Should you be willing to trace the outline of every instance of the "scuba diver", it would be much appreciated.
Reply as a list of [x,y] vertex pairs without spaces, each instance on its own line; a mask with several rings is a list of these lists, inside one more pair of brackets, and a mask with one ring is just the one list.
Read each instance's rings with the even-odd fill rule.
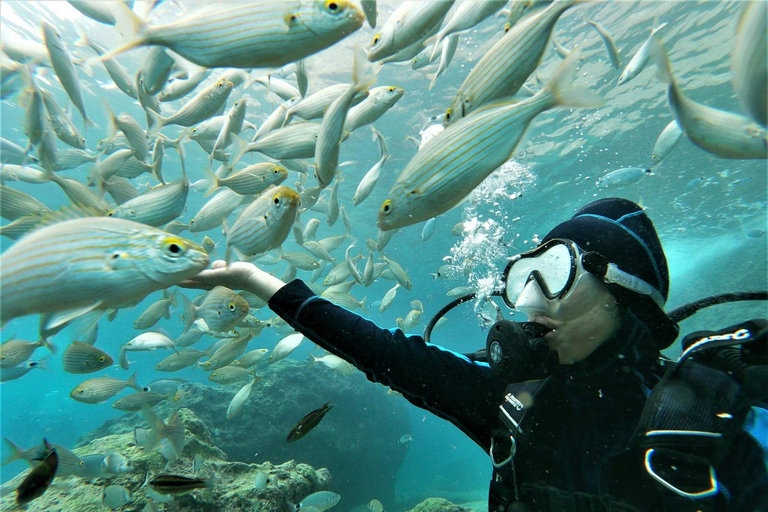
[[611,198],[592,202],[549,232],[537,248],[511,258],[504,272],[503,302],[528,316],[526,324],[502,320],[491,326],[485,350],[465,356],[429,343],[423,337],[383,328],[316,295],[299,279],[287,284],[249,263],[215,263],[183,286],[209,289],[216,285],[247,290],[267,301],[271,309],[317,345],[357,366],[369,379],[401,392],[409,402],[453,423],[490,455],[494,470],[489,493],[489,512],[536,511],[570,512],[585,511],[768,511],[768,322],[759,318],[716,332],[696,332],[684,338],[685,353],[676,363],[660,355],[679,336],[677,322],[663,311],[669,288],[667,261],[653,224],[641,208],[627,199]]

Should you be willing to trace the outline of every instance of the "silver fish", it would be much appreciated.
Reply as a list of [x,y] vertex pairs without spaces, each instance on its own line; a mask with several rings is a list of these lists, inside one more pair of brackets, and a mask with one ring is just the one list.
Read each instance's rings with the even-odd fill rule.
[[171,183],[154,187],[143,194],[122,204],[110,211],[107,215],[140,223],[150,226],[159,227],[175,219],[181,215],[185,207],[189,189],[189,185],[186,175],[183,171],[180,179]]
[[679,140],[683,133],[676,119],[670,122],[662,131],[655,142],[652,154],[651,159],[654,164],[658,164],[663,158],[671,152]]
[[[190,366],[198,362],[200,358],[207,355],[207,351],[203,351],[192,349],[185,350],[182,350],[170,355],[156,364],[155,371],[172,372],[177,371]],[[177,344],[178,340],[174,343]]]
[[381,86],[370,89],[368,97],[348,111],[344,127],[345,131],[351,132],[359,128],[375,121],[395,105],[404,94],[404,89],[397,86]]
[[610,62],[615,69],[620,70],[621,68],[621,62],[620,53],[616,46],[610,33],[600,24],[588,18],[584,19],[597,31],[601,38],[607,51]]
[[651,53],[660,71],[660,77],[667,85],[668,103],[680,126],[692,142],[706,151],[725,158],[754,159],[768,159],[768,132],[749,118],[730,112],[713,108],[689,99],[677,85],[674,78],[668,56],[662,42],[657,36],[653,36]]
[[114,54],[144,45],[159,45],[167,47],[197,65],[209,68],[218,67],[244,68],[279,67],[317,52],[332,45],[358,29],[363,24],[363,13],[355,4],[347,0],[326,1],[322,0],[305,1],[287,0],[277,2],[258,0],[245,3],[235,3],[205,7],[192,12],[176,22],[154,26],[147,25],[122,3],[116,5],[122,13],[117,17],[119,30],[125,34],[135,34],[126,44],[110,53]]
[[233,327],[248,314],[249,308],[248,302],[231,289],[223,286],[217,286],[205,294],[204,298],[200,306],[195,306],[183,295],[179,296],[184,306],[185,323],[187,327],[192,324],[195,318],[202,318],[209,330],[221,332],[227,331]]
[[[436,2],[406,1],[402,2],[385,23],[380,32],[375,35],[368,49],[368,57],[371,62],[376,62],[393,55],[410,46],[440,24],[453,4],[453,0],[445,0]],[[405,60],[410,60],[410,56]]]
[[737,97],[744,111],[753,119],[765,127],[768,122],[768,54],[767,30],[768,8],[765,1],[760,0],[745,1],[736,31],[736,37],[731,57],[732,84]]
[[321,124],[316,122],[304,122],[290,125],[274,130],[254,141],[243,145],[238,156],[234,159],[233,164],[239,161],[242,156],[248,152],[257,151],[272,158],[279,160],[287,159],[308,158],[314,157],[318,134]]
[[269,250],[280,246],[287,237],[296,218],[300,201],[299,196],[294,190],[284,186],[278,186],[267,190],[242,211],[238,218],[227,232],[227,261],[232,261],[233,255],[231,251],[235,250],[245,256],[260,254]]
[[597,188],[605,189],[610,188],[617,188],[640,182],[645,176],[654,175],[651,169],[635,167],[628,167],[612,171],[604,176],[596,180],[595,184]]
[[215,115],[225,103],[234,85],[233,83],[227,80],[220,79],[199,93],[191,99],[173,115],[169,117],[160,116],[148,111],[147,112],[152,122],[152,129],[158,129],[173,124],[188,127],[199,123]]
[[226,415],[226,419],[229,420],[241,411],[245,403],[251,394],[253,386],[257,380],[254,378],[240,389],[234,396],[227,409]]
[[51,63],[62,86],[82,116],[86,124],[93,124],[87,116],[84,101],[80,87],[80,80],[68,50],[64,45],[60,34],[49,24],[43,20],[42,25],[43,39],[50,56]]
[[52,353],[56,353],[56,349],[48,339],[44,338],[36,342],[12,339],[0,345],[0,368],[10,368],[18,365],[26,361],[30,358],[36,349],[44,346],[49,349]]
[[84,403],[93,404],[103,402],[119,393],[126,387],[131,387],[139,391],[143,391],[136,381],[136,372],[129,379],[125,381],[108,377],[101,377],[87,380],[75,387],[70,393],[71,398]]
[[618,79],[618,85],[623,85],[639,74],[643,70],[649,59],[652,40],[652,37],[667,25],[667,23],[663,23],[659,25],[655,24],[648,39],[642,44],[640,48],[635,54],[621,73]]
[[210,258],[199,245],[193,242],[138,223],[109,217],[89,217],[59,222],[34,231],[14,244],[0,256],[0,272],[3,277],[3,293],[0,299],[0,312],[4,322],[16,317],[36,313],[59,312],[63,315],[55,324],[60,325],[74,317],[91,310],[120,306],[143,297],[153,291],[174,285],[194,275],[207,266]]
[[213,371],[226,366],[231,363],[246,350],[248,343],[252,336],[248,335],[227,342],[214,352],[210,359],[202,363],[198,363],[199,367],[206,371]]
[[[101,61],[109,75],[117,87],[128,96],[134,99],[138,98],[133,79],[129,75],[125,68],[115,59],[102,59]],[[85,32],[78,27],[78,32],[81,39],[75,42],[76,47],[84,45],[91,47],[97,55],[101,56],[107,51],[89,39]]]
[[245,198],[228,188],[220,190],[211,198],[189,222],[189,231],[194,233],[205,231],[219,227],[226,218],[240,205]]
[[575,72],[579,52],[574,51],[561,64],[549,84],[533,97],[519,102],[512,100],[500,101],[477,111],[450,126],[430,140],[411,160],[402,172],[379,210],[378,228],[387,231],[426,220],[454,207],[493,171],[509,159],[533,119],[542,112],[559,105],[591,107],[601,104],[601,99],[588,91],[572,87],[568,82]]
[[201,69],[196,71],[184,80],[175,80],[167,84],[157,96],[160,102],[169,102],[182,98],[197,88],[211,73],[211,69]]
[[226,187],[241,195],[258,195],[271,186],[278,185],[284,181],[288,176],[287,170],[283,167],[276,163],[270,162],[264,162],[248,166],[236,172],[225,178],[220,178],[211,172],[204,169],[208,175],[209,185],[208,189],[205,194],[206,197],[222,187]]
[[75,374],[81,374],[92,373],[107,368],[113,364],[113,359],[110,355],[98,348],[88,344],[73,340],[64,352],[62,356],[62,366],[64,371]]
[[128,395],[112,403],[112,407],[119,410],[134,412],[140,411],[145,404],[151,407],[168,398],[164,395],[153,392],[140,391]]
[[445,125],[453,123],[480,107],[500,98],[514,95],[538,66],[541,60],[551,33],[560,16],[579,0],[558,0],[540,12],[527,17],[518,23],[490,48],[472,69],[465,79],[445,114]]

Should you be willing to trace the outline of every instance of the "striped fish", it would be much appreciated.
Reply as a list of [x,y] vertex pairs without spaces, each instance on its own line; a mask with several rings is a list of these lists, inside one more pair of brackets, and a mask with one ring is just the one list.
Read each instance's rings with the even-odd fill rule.
[[94,404],[105,401],[119,393],[126,387],[131,387],[139,391],[143,390],[136,381],[136,372],[129,379],[125,381],[108,377],[102,377],[90,379],[83,382],[77,386],[70,392],[70,396],[74,399],[83,403]]
[[9,223],[0,226],[0,235],[5,236],[13,240],[18,240],[29,232],[37,227],[43,220],[37,216],[23,216]]
[[350,0],[282,0],[278,2],[270,0],[252,0],[217,4],[200,9],[173,23],[150,27],[121,2],[114,4],[121,16],[116,16],[120,33],[135,35],[127,44],[108,53],[110,57],[116,54],[139,46],[150,45],[165,46],[197,65],[209,68],[221,67],[248,68],[279,67],[313,54],[336,43],[361,27],[364,19],[362,11]]
[[368,97],[360,103],[349,110],[346,119],[344,129],[346,131],[351,132],[361,127],[374,122],[397,103],[404,93],[404,89],[397,86],[381,86],[370,89]]
[[25,192],[0,184],[0,216],[8,220],[15,220],[22,217],[31,216],[42,216],[52,211],[47,206]]
[[338,167],[339,149],[341,143],[346,116],[355,95],[360,92],[367,89],[375,80],[375,76],[367,72],[366,67],[365,52],[358,46],[355,50],[352,74],[352,83],[347,86],[345,92],[333,101],[324,115],[318,135],[315,151],[315,174],[320,186],[325,187],[330,184]]
[[198,244],[145,225],[121,219],[106,217],[87,217],[59,222],[34,231],[14,244],[0,256],[0,273],[3,277],[3,292],[0,298],[0,316],[4,322],[16,317],[37,313],[68,312],[49,326],[54,327],[90,310],[114,307],[142,298],[153,291],[174,285],[196,274],[208,265],[209,257]]
[[321,123],[313,122],[304,122],[290,125],[272,131],[253,142],[243,145],[239,155],[234,159],[233,164],[238,162],[243,155],[249,152],[257,151],[277,160],[303,158],[314,158],[317,138]]
[[[296,104],[288,108],[283,125],[287,125],[291,120],[293,116],[295,116],[305,120],[309,120],[322,118],[325,112],[332,103],[348,90],[348,84],[334,84],[301,99]],[[353,101],[356,103],[363,101],[368,95],[368,91],[358,91]]]
[[303,97],[300,91],[290,83],[276,76],[270,75],[266,75],[266,76],[254,78],[253,82],[264,86],[268,91],[273,93],[280,97],[284,101],[288,100],[294,97]]
[[[121,91],[133,99],[138,98],[133,79],[128,73],[126,69],[115,59],[101,59],[102,63],[115,84]],[[107,51],[89,39],[87,35],[78,27],[77,28],[80,38],[75,44],[77,46],[89,46],[97,55],[101,56]]]
[[232,251],[236,250],[244,256],[252,256],[280,246],[287,237],[296,219],[300,200],[298,193],[285,186],[280,186],[269,189],[263,193],[241,212],[238,218],[227,232],[227,261],[233,261]]
[[284,102],[275,109],[259,127],[252,140],[254,142],[266,134],[286,124],[286,118],[287,110],[297,104],[302,99],[298,97],[294,97]]
[[143,194],[122,204],[107,214],[117,218],[129,220],[156,227],[164,225],[180,216],[183,212],[189,191],[189,184],[185,174],[182,170],[182,177],[177,181],[164,185],[157,185]]
[[199,85],[211,74],[211,70],[207,69],[201,69],[196,71],[184,80],[175,80],[165,86],[161,92],[156,96],[160,102],[167,102],[176,100],[181,98],[192,92]]
[[657,24],[655,23],[649,37],[641,46],[631,59],[620,75],[618,81],[618,85],[623,85],[639,74],[643,70],[649,59],[652,37],[668,24],[667,23]]
[[109,128],[112,138],[118,130],[123,133],[135,158],[142,162],[146,162],[149,152],[149,144],[146,133],[136,120],[128,114],[123,113],[118,116],[115,115],[108,102],[104,101],[105,108],[109,119]]
[[514,95],[538,66],[547,47],[547,41],[557,21],[563,12],[580,0],[557,0],[543,11],[527,17],[513,27],[482,57],[467,76],[446,112],[445,123],[447,125],[467,115],[484,104],[503,97]]
[[104,214],[110,210],[110,204],[99,197],[89,188],[75,179],[61,177],[57,174],[49,171],[51,169],[46,169],[46,176],[61,188],[74,205]]
[[229,405],[226,414],[226,419],[229,420],[238,414],[242,409],[245,403],[251,394],[254,383],[257,381],[255,375],[254,378],[240,389],[234,396]]
[[673,119],[662,131],[655,142],[652,154],[651,159],[654,164],[658,164],[664,157],[671,152],[681,137],[683,133],[676,119]]
[[235,84],[225,79],[220,79],[203,90],[190,100],[178,111],[170,117],[165,117],[155,114],[150,110],[146,110],[151,122],[151,129],[156,130],[164,126],[173,124],[188,127],[199,123],[211,117],[217,113],[225,103]]
[[[372,40],[368,49],[368,59],[372,62],[376,62],[393,55],[410,46],[438,27],[454,3],[454,0],[444,0],[436,2],[406,1],[402,2],[385,23],[380,32],[376,34]],[[415,55],[411,55],[404,60],[409,60]],[[421,52],[421,46],[417,49]]]
[[76,374],[81,374],[92,373],[107,368],[113,364],[113,358],[108,354],[100,349],[89,344],[73,340],[64,352],[62,356],[62,367],[65,372]]
[[140,411],[145,404],[150,407],[157,405],[160,402],[167,399],[168,396],[153,392],[140,391],[130,394],[116,401],[112,405],[112,407],[119,410],[126,411],[136,412]]
[[228,365],[232,362],[239,356],[245,352],[248,343],[252,337],[250,334],[246,336],[229,341],[216,350],[210,358],[203,363],[198,363],[199,367],[206,371],[213,371]]
[[244,168],[225,178],[220,178],[206,169],[204,170],[208,176],[209,186],[205,194],[206,197],[222,187],[228,188],[241,195],[258,195],[271,186],[280,184],[288,177],[288,173],[286,169],[275,163],[271,162],[262,162]]
[[659,68],[661,80],[667,84],[667,94],[669,106],[683,131],[693,143],[708,152],[726,158],[749,159],[768,159],[768,131],[748,117],[723,110],[716,109],[694,101],[687,97],[682,89],[678,87],[674,78],[668,56],[661,40],[656,35],[652,37],[651,56]]
[[189,222],[189,231],[194,233],[206,231],[221,226],[225,218],[229,216],[235,208],[237,208],[245,198],[228,188],[221,190],[211,198]]
[[42,98],[45,107],[48,113],[48,118],[55,133],[59,140],[74,148],[83,149],[86,147],[86,141],[74,125],[67,114],[56,101],[49,92],[41,90]]
[[[207,355],[207,351],[203,351],[194,349],[189,349],[185,350],[182,350],[170,355],[156,364],[155,371],[172,372],[177,371],[197,363],[200,358]],[[201,337],[203,332],[197,331],[191,331],[194,332],[199,332]]]
[[232,328],[249,313],[249,306],[247,301],[234,291],[224,286],[217,286],[206,293],[200,306],[195,306],[183,295],[179,295],[184,308],[185,330],[189,329],[195,318],[203,319],[208,330],[219,332],[225,332]]
[[45,346],[53,353],[55,353],[55,347],[46,339],[44,338],[36,342],[12,339],[0,345],[0,368],[10,368],[22,363],[29,359],[35,350],[40,347]]
[[80,80],[68,50],[64,45],[60,34],[49,24],[44,20],[42,24],[43,40],[48,51],[53,68],[62,86],[73,103],[81,114],[86,125],[93,124],[87,116],[83,97],[80,85]]
[[599,98],[587,91],[571,87],[567,82],[575,71],[579,53],[574,51],[561,64],[552,80],[535,96],[517,103],[512,100],[501,101],[479,110],[447,128],[432,138],[410,161],[400,175],[379,210],[378,225],[383,232],[427,220],[454,207],[493,171],[510,158],[530,123],[538,114],[555,106],[579,106],[590,107],[600,104]]

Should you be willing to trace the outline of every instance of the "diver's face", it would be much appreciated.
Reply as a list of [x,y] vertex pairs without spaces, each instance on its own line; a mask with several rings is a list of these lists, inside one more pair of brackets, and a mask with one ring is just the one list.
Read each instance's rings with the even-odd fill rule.
[[580,275],[578,281],[563,299],[546,299],[535,280],[530,281],[521,293],[516,302],[516,308],[526,314],[530,320],[553,330],[543,336],[549,348],[558,352],[560,365],[568,365],[578,363],[586,358],[618,331],[620,323],[619,312],[616,300],[607,287],[591,274]]

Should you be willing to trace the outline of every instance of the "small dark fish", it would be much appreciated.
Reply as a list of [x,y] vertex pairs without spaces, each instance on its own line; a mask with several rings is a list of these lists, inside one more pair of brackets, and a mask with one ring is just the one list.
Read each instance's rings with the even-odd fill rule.
[[212,479],[208,478],[209,479],[192,478],[179,475],[165,474],[160,474],[150,480],[148,484],[155,492],[165,495],[182,495],[187,493],[196,489],[211,488],[213,484]]
[[318,425],[328,411],[335,406],[329,405],[330,401],[324,404],[321,408],[314,410],[302,418],[291,430],[286,439],[287,442],[294,442],[302,438],[310,431]]
[[[44,493],[51,483],[56,473],[58,465],[58,457],[55,448],[50,448],[49,452],[38,466],[34,467],[21,483],[17,490],[16,503],[21,505],[29,502],[39,497]],[[44,440],[46,447],[51,446]]]

